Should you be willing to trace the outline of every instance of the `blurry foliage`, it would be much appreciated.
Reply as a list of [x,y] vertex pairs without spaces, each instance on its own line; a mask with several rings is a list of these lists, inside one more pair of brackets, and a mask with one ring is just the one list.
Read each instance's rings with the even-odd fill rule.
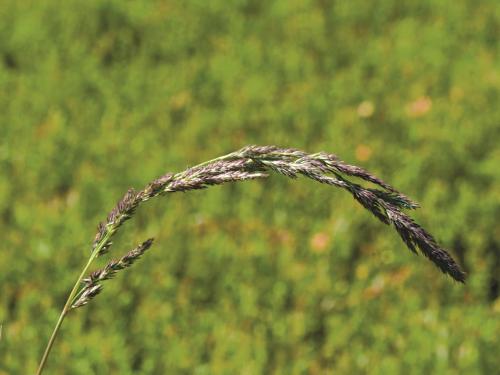
[[49,362],[48,373],[67,374],[162,374],[319,374],[324,372],[386,374],[493,374],[500,366],[500,223],[500,150],[500,7],[496,0],[474,1],[289,1],[56,1],[2,0],[0,7],[0,212],[2,255],[0,263],[0,323],[4,326],[0,343],[0,374],[23,374],[33,372],[70,286],[89,251],[96,225],[129,186],[141,187],[151,179],[253,143],[298,147],[312,152],[322,150],[338,153],[346,160],[367,167],[423,204],[417,218],[459,259],[471,276],[465,287],[448,280],[425,260],[411,255],[393,232],[376,221],[345,194],[301,180],[297,184],[275,175],[271,180],[171,196],[145,206],[117,239],[112,256],[117,257],[145,237],[156,236],[155,246],[133,271],[117,278],[94,303],[69,316]]

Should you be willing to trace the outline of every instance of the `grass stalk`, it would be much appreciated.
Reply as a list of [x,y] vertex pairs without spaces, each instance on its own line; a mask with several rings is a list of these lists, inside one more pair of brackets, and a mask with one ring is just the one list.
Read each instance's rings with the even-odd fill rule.
[[[151,246],[153,239],[147,240],[117,260],[112,260],[103,269],[95,271],[85,277],[95,259],[107,253],[112,245],[111,239],[123,224],[132,217],[140,204],[154,197],[171,193],[202,189],[215,185],[268,177],[268,172],[273,172],[294,179],[300,175],[317,182],[345,190],[351,194],[354,199],[384,224],[393,226],[408,248],[415,253],[420,252],[431,261],[443,272],[459,282],[465,282],[466,275],[446,250],[440,247],[431,234],[415,222],[402,210],[418,208],[417,204],[391,186],[362,168],[344,163],[335,155],[322,152],[311,154],[295,149],[272,146],[247,146],[237,151],[205,162],[176,174],[167,173],[151,182],[138,192],[131,188],[111,211],[105,220],[98,225],[97,233],[94,239],[90,256],[69,294],[48,342],[38,368],[37,375],[42,374],[55,340],[68,313],[72,310],[87,304],[102,290],[102,282],[110,279],[118,272],[131,266]],[[351,180],[354,178],[376,187],[367,188]]]
[[87,273],[91,265],[97,256],[102,246],[107,241],[107,237],[102,243],[102,245],[95,248],[81,272],[70,293],[69,294],[48,342],[36,373],[36,375],[41,375],[45,367],[48,357],[53,346],[55,340],[59,332],[64,319],[70,310],[76,296],[81,287],[81,283],[84,277]]

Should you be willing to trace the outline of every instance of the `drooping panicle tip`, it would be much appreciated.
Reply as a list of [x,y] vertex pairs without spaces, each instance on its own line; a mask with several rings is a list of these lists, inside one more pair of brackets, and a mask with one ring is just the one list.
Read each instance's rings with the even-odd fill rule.
[[464,284],[466,283],[467,275],[465,272],[461,271],[460,272],[455,279],[456,280],[461,283]]

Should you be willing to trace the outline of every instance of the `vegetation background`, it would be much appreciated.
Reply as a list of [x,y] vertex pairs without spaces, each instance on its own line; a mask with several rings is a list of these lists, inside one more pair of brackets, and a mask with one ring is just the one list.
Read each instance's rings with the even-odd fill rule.
[[130,185],[138,188],[167,171],[176,171],[250,144],[268,144],[334,152],[347,161],[367,168],[423,204],[416,216],[471,274],[465,287],[445,277],[427,260],[411,255],[394,231],[378,222],[344,192],[303,180],[292,182],[281,176],[157,199],[144,206],[116,239],[111,255],[117,257],[150,235],[158,239],[151,250],[137,265],[106,285],[102,296],[68,316],[49,360],[47,374],[494,374],[500,367],[500,171],[500,6],[498,0],[340,1],[316,0],[246,1],[80,1],[0,0],[0,325],[0,375],[33,373],[68,292],[89,253],[96,226]]

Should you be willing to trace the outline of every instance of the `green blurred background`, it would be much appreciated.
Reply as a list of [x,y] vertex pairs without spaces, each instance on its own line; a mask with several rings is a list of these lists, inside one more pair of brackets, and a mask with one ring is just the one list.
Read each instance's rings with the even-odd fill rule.
[[157,199],[143,206],[117,237],[110,256],[117,257],[151,235],[157,243],[139,263],[106,285],[103,294],[68,317],[49,360],[47,374],[495,374],[500,367],[500,188],[500,5],[497,0],[277,1],[83,1],[0,0],[0,323],[3,327],[0,345],[0,374],[33,374],[68,291],[88,256],[96,226],[130,185],[138,188],[167,171],[178,171],[249,144],[267,144],[336,153],[348,162],[364,166],[423,204],[415,216],[458,260],[470,275],[465,287],[444,276],[426,259],[410,254],[394,231],[379,223],[346,193],[305,180],[291,181],[281,176]]

